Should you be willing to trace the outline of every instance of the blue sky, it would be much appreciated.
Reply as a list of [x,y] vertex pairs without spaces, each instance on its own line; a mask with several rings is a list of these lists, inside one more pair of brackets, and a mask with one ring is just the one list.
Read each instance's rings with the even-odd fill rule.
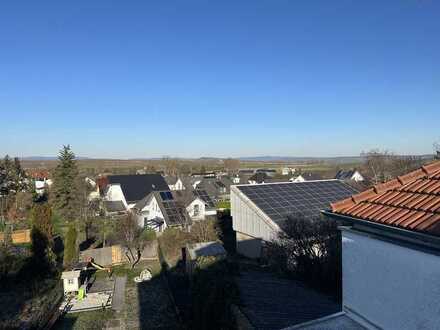
[[70,144],[78,155],[93,157],[159,157],[165,155],[184,157],[277,155],[298,156],[324,156],[357,155],[362,151],[377,147],[390,149],[398,153],[431,153],[433,141],[440,140],[440,2],[432,0],[362,1],[223,0],[131,1],[2,1],[0,5],[0,155],[55,155],[62,144]]

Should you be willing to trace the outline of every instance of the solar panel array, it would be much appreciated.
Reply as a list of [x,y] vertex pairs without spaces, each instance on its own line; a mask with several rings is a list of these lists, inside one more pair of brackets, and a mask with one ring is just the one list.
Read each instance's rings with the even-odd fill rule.
[[215,207],[215,205],[213,201],[210,196],[209,196],[205,190],[200,189],[196,189],[195,191],[194,189],[194,194],[198,197],[202,199],[208,207]]
[[338,180],[326,180],[321,181],[316,181],[292,183],[284,183],[236,186],[243,193],[259,208],[276,223],[280,224],[286,220],[288,215],[292,215],[301,214],[305,217],[312,217],[319,216],[321,210],[330,208],[330,203],[338,201],[346,198],[358,192],[354,188]]
[[175,200],[164,200],[166,201],[162,201],[163,206],[168,217],[168,223],[171,224],[184,224],[186,223],[186,219],[183,208],[178,205]]

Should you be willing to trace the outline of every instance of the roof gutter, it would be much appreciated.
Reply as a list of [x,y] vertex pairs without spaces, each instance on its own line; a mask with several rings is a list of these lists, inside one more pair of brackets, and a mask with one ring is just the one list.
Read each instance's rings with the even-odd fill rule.
[[[361,219],[335,213],[326,210],[322,210],[321,213],[333,219],[348,222],[353,225],[353,229],[383,237],[390,240],[404,242],[404,243],[414,245],[436,251],[440,251],[440,237],[436,237],[431,235],[412,231],[400,228],[377,223]],[[426,251],[431,252],[433,251]]]

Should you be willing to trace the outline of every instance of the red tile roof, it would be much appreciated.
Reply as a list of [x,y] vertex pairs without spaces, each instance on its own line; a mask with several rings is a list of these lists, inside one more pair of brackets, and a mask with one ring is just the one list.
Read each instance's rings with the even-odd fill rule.
[[331,208],[334,213],[391,226],[399,227],[408,230],[422,232],[440,237],[440,160],[407,174],[382,184],[377,185],[370,189],[341,201],[331,204]]

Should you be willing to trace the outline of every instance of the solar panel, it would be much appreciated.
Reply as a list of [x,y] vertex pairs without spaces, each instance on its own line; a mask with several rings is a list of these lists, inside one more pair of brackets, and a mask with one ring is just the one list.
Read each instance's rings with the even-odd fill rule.
[[197,189],[195,191],[194,189],[194,194],[198,197],[202,199],[209,207],[215,207],[215,205],[211,198],[207,193],[205,190]]
[[338,180],[324,180],[320,181],[316,181],[292,183],[263,184],[257,185],[248,185],[236,186],[243,193],[259,208],[275,222],[280,224],[286,220],[288,215],[301,214],[306,217],[319,216],[320,210],[329,208],[330,204],[348,197],[358,192],[354,188]]
[[171,200],[173,200],[173,197],[171,193],[172,192],[166,191],[162,192],[160,192],[161,199],[164,201]]
[[163,205],[165,209],[166,215],[167,213],[168,219],[170,224],[184,224],[186,223],[186,219],[183,208],[179,207],[179,205],[173,200],[166,200],[168,201],[163,201]]

